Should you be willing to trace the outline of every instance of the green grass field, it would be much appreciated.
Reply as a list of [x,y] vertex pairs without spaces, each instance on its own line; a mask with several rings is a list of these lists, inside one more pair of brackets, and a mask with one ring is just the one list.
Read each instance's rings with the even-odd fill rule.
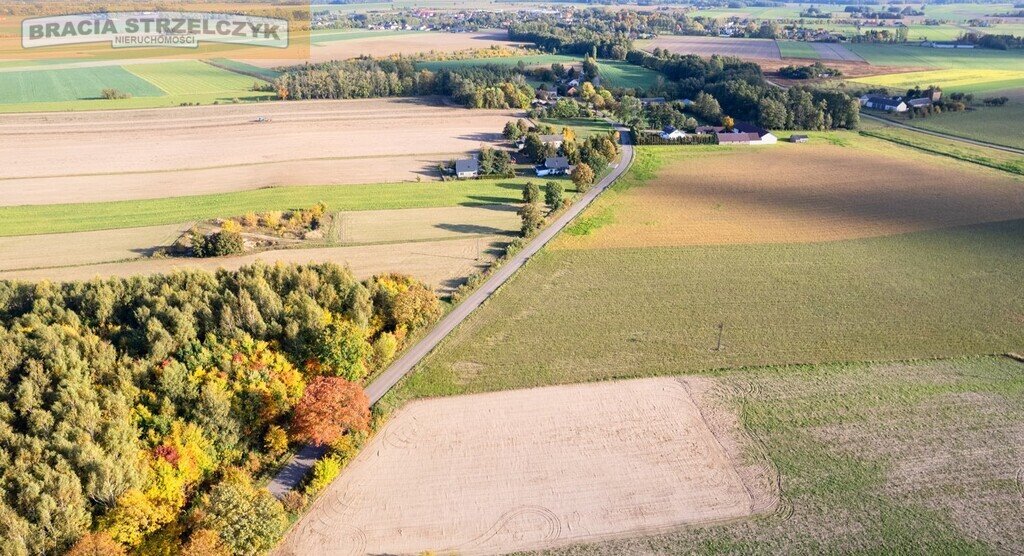
[[886,66],[925,67],[956,69],[969,69],[1024,71],[1024,57],[1017,52],[980,49],[942,49],[904,45],[870,44],[848,44],[849,48],[872,65]]
[[273,69],[256,66],[243,62],[222,58],[210,60],[214,65],[241,75],[249,75],[258,76],[266,80],[271,81],[284,73]]
[[0,73],[0,104],[7,104],[41,102],[57,102],[101,99],[101,91],[106,88],[115,88],[131,94],[136,97],[158,97],[166,94],[158,86],[119,66],[106,66],[102,67],[44,70],[31,70]]
[[821,57],[810,43],[801,41],[779,40],[777,43],[779,47],[781,55],[785,58],[795,58],[818,59]]
[[[118,109],[167,107],[190,103],[206,104],[268,100],[276,97],[271,93],[252,91],[257,77],[245,75],[198,61],[176,61],[161,63],[145,63],[81,68],[41,69],[0,73],[0,113],[19,112]],[[115,88],[132,94],[132,99],[106,100],[99,97],[103,88]]]
[[[949,112],[923,118],[919,117],[911,120],[900,118],[900,122],[919,128],[1000,145],[1024,149],[1024,134],[1021,130],[1019,122],[1024,121],[1024,103],[1012,102],[1000,107],[979,107],[963,112]],[[1020,168],[1019,172],[1024,174],[1024,157],[999,152],[998,157],[1013,157],[1015,166]],[[974,147],[960,143],[960,148],[969,150]],[[986,156],[991,157],[995,154],[990,152]]]
[[279,187],[232,193],[132,201],[54,205],[37,205],[0,207],[0,237],[148,226],[243,214],[250,211],[284,210],[311,206],[320,201],[327,203],[331,210],[344,211],[413,208],[521,202],[523,185],[529,178],[514,179],[355,185]]
[[558,130],[566,126],[570,127],[576,132],[578,139],[584,139],[596,134],[606,134],[615,128],[606,121],[601,119],[588,119],[584,118],[566,119],[542,118],[539,123],[548,124]]
[[857,78],[850,80],[854,82],[890,88],[901,93],[916,86],[925,87],[932,85],[939,85],[947,92],[959,92],[981,94],[1008,89],[1024,88],[1024,71],[956,68],[891,74]]
[[[1024,176],[1024,156],[991,148],[973,145],[957,140],[946,139],[895,127],[865,119],[862,123],[862,133],[898,144],[912,147],[919,150],[989,167]],[[1013,143],[1020,139],[1008,133],[983,133],[975,120],[971,119],[955,122],[956,125],[943,124],[946,116],[971,115],[971,112],[945,114],[912,120],[900,119],[900,122],[924,129],[930,129],[969,138],[973,135],[977,138],[998,144]],[[1009,131],[1013,131],[1012,120],[1004,122],[1000,118],[989,115],[988,118]]]

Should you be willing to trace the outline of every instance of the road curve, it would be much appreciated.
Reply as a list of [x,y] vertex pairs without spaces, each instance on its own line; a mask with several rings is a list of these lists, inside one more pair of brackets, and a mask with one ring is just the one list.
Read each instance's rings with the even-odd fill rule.
[[[609,174],[582,196],[519,252],[508,260],[489,277],[480,287],[468,296],[439,322],[421,339],[364,389],[372,406],[376,403],[475,310],[479,307],[532,257],[560,232],[631,166],[634,155],[628,129],[619,127],[622,144],[622,156],[620,162]],[[325,454],[326,448],[307,445],[294,455],[280,472],[272,479],[267,488],[276,498],[281,498],[298,485],[318,458]]]
[[929,130],[905,124],[870,114],[864,113],[862,110],[861,117],[866,118],[886,124],[891,126],[908,130],[945,139],[998,150],[1021,155],[1024,155],[1024,150],[1006,146],[971,139]]

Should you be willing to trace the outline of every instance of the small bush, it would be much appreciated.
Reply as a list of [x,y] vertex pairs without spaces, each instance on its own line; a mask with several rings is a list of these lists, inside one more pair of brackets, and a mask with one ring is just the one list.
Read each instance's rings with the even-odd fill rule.
[[305,489],[305,493],[309,496],[315,495],[321,491],[335,479],[341,471],[343,464],[341,457],[335,455],[331,455],[318,460],[313,466],[310,476],[310,480]]
[[132,98],[132,94],[113,88],[104,88],[101,93],[102,98],[108,100],[117,100],[128,99]]

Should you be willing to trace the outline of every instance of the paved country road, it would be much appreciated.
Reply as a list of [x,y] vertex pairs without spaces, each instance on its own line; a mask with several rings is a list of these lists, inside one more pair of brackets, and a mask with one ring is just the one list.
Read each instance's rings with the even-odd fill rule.
[[[488,280],[460,303],[399,359],[367,386],[365,390],[371,405],[376,403],[475,310],[479,307],[535,254],[560,232],[631,166],[634,153],[627,128],[618,127],[623,142],[621,161],[608,175],[581,197],[558,218],[543,230],[525,247],[494,272]],[[308,445],[297,453],[268,485],[268,489],[274,496],[281,498],[298,485],[318,458],[325,454],[326,448]]]

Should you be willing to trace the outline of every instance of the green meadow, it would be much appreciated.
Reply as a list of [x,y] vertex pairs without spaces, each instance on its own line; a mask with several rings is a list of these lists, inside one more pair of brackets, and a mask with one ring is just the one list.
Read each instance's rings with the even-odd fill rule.
[[243,214],[249,211],[283,210],[307,207],[322,201],[335,211],[371,210],[513,203],[521,201],[523,185],[528,178],[513,179],[352,185],[279,187],[220,194],[126,201],[54,205],[33,205],[0,207],[0,237],[148,226]]

